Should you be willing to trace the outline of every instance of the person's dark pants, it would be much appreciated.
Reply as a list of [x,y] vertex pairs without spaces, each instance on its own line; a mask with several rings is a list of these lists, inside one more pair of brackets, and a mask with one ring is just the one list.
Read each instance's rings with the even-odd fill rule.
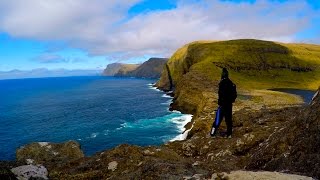
[[[226,122],[227,128],[227,136],[232,135],[232,125],[233,127],[232,118],[232,104],[228,104],[228,105],[219,106],[221,107],[220,114],[221,112],[219,122],[217,126],[214,128],[218,129],[224,117]],[[216,122],[213,123],[216,124]]]

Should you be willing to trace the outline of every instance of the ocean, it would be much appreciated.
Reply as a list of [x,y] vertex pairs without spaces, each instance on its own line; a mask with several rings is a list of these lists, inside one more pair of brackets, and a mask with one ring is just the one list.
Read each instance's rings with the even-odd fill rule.
[[131,144],[143,146],[162,144],[174,140],[180,140],[185,138],[186,134],[181,134],[184,130],[184,125],[190,121],[193,116],[182,114],[176,111],[172,112],[168,110],[172,98],[151,86],[157,81],[153,79],[121,78],[96,76],[89,76],[87,77],[70,77],[48,78],[3,80],[0,81],[0,160],[11,160],[15,159],[15,153],[16,149],[23,145],[33,142],[53,142],[58,143],[70,140],[75,140],[79,142],[84,153],[90,156],[97,152],[115,147],[120,144]]

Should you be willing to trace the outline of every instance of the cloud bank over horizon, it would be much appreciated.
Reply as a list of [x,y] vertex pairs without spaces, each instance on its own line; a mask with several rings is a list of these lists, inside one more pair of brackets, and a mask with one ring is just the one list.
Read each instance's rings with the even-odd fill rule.
[[[4,32],[15,38],[22,38],[45,42],[63,42],[66,48],[75,48],[80,49],[92,56],[104,56],[115,61],[119,59],[127,59],[146,56],[164,56],[168,57],[178,48],[187,43],[198,40],[223,40],[245,38],[250,38],[286,42],[305,42],[320,43],[320,39],[314,39],[308,36],[303,37],[303,32],[314,25],[313,21],[320,18],[319,9],[314,9],[305,1],[286,1],[282,2],[276,1],[258,0],[254,3],[212,0],[196,0],[176,1],[175,7],[166,9],[146,10],[129,14],[129,9],[144,1],[140,0],[66,0],[62,1],[50,0],[43,1],[39,0],[11,0],[9,1],[0,1],[0,32]],[[45,52],[38,55],[40,63],[64,62],[65,58]]]

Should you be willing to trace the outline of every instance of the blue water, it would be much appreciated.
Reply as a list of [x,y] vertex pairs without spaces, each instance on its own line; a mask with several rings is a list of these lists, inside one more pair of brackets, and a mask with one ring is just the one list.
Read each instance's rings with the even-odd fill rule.
[[44,141],[45,142],[63,142],[69,140],[77,140],[81,145],[86,155],[91,155],[99,151],[111,148],[123,143],[134,144],[143,146],[150,145],[157,145],[168,141],[180,134],[182,130],[181,126],[188,118],[180,113],[168,111],[168,105],[171,100],[162,93],[151,88],[149,83],[154,83],[156,80],[145,79],[100,77],[65,77],[59,78],[22,79],[16,80],[0,80],[0,160],[11,160],[15,158],[15,150],[19,147],[28,143]]
[[277,88],[273,89],[269,89],[275,91],[283,92],[296,95],[300,96],[303,100],[305,105],[309,104],[311,102],[312,98],[315,93],[315,91],[307,90],[296,89],[284,88]]

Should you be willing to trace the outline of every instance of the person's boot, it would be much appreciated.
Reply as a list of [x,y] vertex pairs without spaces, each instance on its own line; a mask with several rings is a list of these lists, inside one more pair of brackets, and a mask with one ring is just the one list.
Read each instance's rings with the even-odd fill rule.
[[217,133],[218,129],[213,127],[210,134],[212,138],[216,138],[217,137]]

